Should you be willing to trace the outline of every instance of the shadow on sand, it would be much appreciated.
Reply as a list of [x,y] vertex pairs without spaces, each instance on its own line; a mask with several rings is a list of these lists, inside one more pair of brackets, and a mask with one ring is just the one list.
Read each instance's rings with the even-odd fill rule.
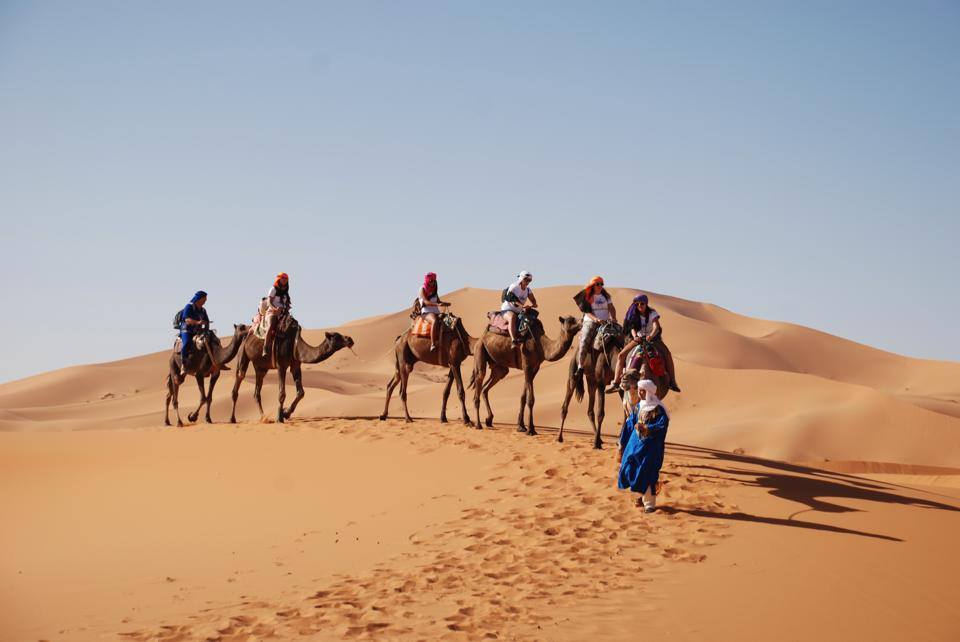
[[701,517],[762,523],[856,535],[892,541],[904,541],[896,537],[796,519],[798,513],[810,511],[835,514],[862,511],[828,500],[832,499],[868,501],[903,505],[935,510],[960,511],[958,506],[915,496],[922,491],[902,492],[907,488],[867,480],[853,475],[822,470],[805,466],[683,444],[669,444],[668,448],[687,457],[704,461],[685,465],[686,470],[701,470],[703,474],[687,473],[691,477],[723,477],[739,485],[767,489],[771,495],[801,504],[806,508],[786,518],[753,515],[741,512],[723,513],[701,509],[665,506],[662,510],[666,513],[685,513]]

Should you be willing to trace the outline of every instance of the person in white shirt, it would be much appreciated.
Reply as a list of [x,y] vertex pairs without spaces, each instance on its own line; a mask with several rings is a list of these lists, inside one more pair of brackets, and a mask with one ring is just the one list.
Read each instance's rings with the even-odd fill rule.
[[594,276],[582,291],[577,294],[574,298],[583,314],[580,345],[577,354],[577,368],[575,372],[576,377],[582,376],[583,360],[590,345],[600,325],[611,321],[616,322],[616,310],[611,297],[604,288],[604,282],[601,276]]
[[[527,271],[521,271],[517,276],[518,280],[507,287],[503,292],[501,309],[509,324],[509,333],[512,340],[515,345],[522,342],[517,335],[517,315],[527,307],[537,308],[537,300],[529,286],[534,277]],[[530,305],[526,306],[529,300]]]
[[619,389],[621,377],[624,371],[628,357],[633,350],[644,341],[652,343],[663,358],[669,379],[669,388],[676,392],[681,392],[676,380],[675,364],[670,350],[663,341],[662,334],[662,323],[660,314],[649,305],[649,298],[645,293],[635,296],[625,315],[624,324],[624,330],[632,335],[633,339],[625,346],[618,356],[614,379],[605,392],[612,393]]
[[449,302],[444,302],[439,299],[438,292],[437,274],[430,272],[424,276],[424,282],[419,291],[418,299],[420,306],[420,315],[426,318],[432,324],[431,329],[431,343],[430,350],[435,351],[440,329],[439,316],[441,311],[440,308],[449,306]]
[[289,277],[286,272],[281,272],[277,276],[273,285],[269,291],[265,300],[266,306],[264,312],[267,322],[267,331],[262,351],[262,356],[267,357],[272,349],[275,336],[277,323],[280,317],[288,313],[292,305],[289,293]]

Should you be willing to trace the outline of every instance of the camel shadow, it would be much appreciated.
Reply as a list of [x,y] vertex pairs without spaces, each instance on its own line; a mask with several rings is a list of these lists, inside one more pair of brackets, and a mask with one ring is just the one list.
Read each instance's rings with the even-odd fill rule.
[[899,493],[899,486],[874,482],[852,475],[827,471],[791,463],[764,459],[702,447],[679,444],[670,444],[671,449],[704,462],[688,464],[685,468],[703,471],[701,475],[690,473],[689,477],[724,477],[740,485],[765,489],[773,496],[800,504],[805,507],[786,518],[753,515],[741,512],[723,513],[706,510],[664,506],[663,511],[667,513],[685,513],[696,516],[802,528],[857,535],[892,541],[904,541],[895,537],[796,519],[799,513],[810,511],[833,514],[863,512],[861,508],[853,508],[831,500],[857,500],[917,507],[927,509],[960,512],[960,506],[915,496],[919,491],[913,489],[911,494]]

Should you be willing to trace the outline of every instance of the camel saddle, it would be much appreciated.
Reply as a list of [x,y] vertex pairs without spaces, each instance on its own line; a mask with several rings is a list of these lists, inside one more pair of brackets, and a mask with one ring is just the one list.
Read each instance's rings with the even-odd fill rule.
[[[268,331],[267,310],[269,305],[266,298],[263,298],[256,314],[253,318],[252,323],[251,331],[259,340],[265,340]],[[297,321],[288,313],[282,315],[278,321],[277,336],[285,334],[288,329],[292,327],[296,327]]]
[[593,347],[596,350],[603,350],[603,348],[606,338],[611,335],[615,336],[622,336],[623,332],[623,327],[614,322],[606,322],[599,327],[594,338]]
[[651,343],[643,342],[632,350],[627,359],[627,370],[639,370],[644,364],[645,359],[649,366],[653,376],[658,378],[666,375],[666,369],[662,357],[656,347]]
[[[493,311],[487,313],[489,324],[487,330],[493,333],[505,336],[509,336],[509,324],[502,311]],[[525,339],[530,336],[530,330],[531,320],[535,319],[539,316],[536,310],[528,310],[518,314],[517,328],[518,336]]]
[[[188,351],[203,352],[207,343],[209,337],[215,338],[215,333],[212,331],[196,333],[192,337],[191,345]],[[173,350],[178,353],[182,350],[182,342],[180,336],[175,339]]]
[[[429,338],[431,336],[433,324],[424,315],[418,315],[412,322],[410,331],[413,336]],[[441,323],[449,329],[455,329],[459,318],[455,315],[448,313],[441,313],[439,316]]]

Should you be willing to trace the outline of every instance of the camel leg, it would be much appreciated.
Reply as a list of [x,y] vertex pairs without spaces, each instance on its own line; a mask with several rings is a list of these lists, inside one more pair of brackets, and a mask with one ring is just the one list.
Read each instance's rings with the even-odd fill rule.
[[538,434],[535,429],[534,423],[533,410],[535,401],[534,392],[534,387],[533,383],[536,375],[536,370],[528,369],[525,372],[526,386],[525,395],[528,412],[527,433],[530,437]]
[[[493,427],[493,412],[489,400],[489,390],[508,374],[509,369],[492,362],[491,363],[491,373],[490,377],[483,386],[482,392],[483,400],[486,406],[487,416],[485,421],[486,427]],[[478,412],[478,421],[479,419],[479,410]]]
[[445,385],[442,396],[442,403],[440,417],[440,423],[448,423],[446,412],[446,408],[454,377],[453,372],[453,368],[452,365],[448,371],[446,384]]
[[469,416],[465,403],[465,392],[460,365],[451,366],[457,388],[457,390],[462,412],[462,418],[464,425],[470,427],[474,426]]
[[601,440],[602,425],[605,415],[605,388],[602,377],[597,382],[597,387],[598,397],[597,401],[598,405],[594,447],[597,449],[602,449],[602,438]]
[[266,375],[268,371],[267,369],[261,369],[254,365],[255,373],[255,383],[254,396],[261,414],[261,418],[265,418],[265,414],[263,410],[261,395],[262,386]]
[[565,420],[567,416],[569,404],[574,393],[575,386],[572,372],[570,377],[568,377],[565,394],[565,397],[561,407],[561,424],[557,441],[563,444],[563,433]]
[[586,382],[588,397],[587,408],[586,408],[589,421],[595,434],[597,433],[597,425],[594,407],[596,399],[597,387],[596,379],[588,374],[586,377]]
[[390,380],[387,385],[385,405],[382,413],[379,418],[382,422],[387,419],[391,397],[393,392],[400,380],[399,373],[399,368]]
[[518,423],[517,432],[526,432],[527,428],[524,422],[524,414],[526,405],[527,393],[527,389],[525,385],[522,393],[519,406]]
[[412,368],[405,363],[402,363],[400,369],[400,397],[403,405],[405,421],[407,423],[412,423],[413,419],[409,414],[407,400],[407,389],[410,372]]
[[285,419],[284,414],[284,405],[286,397],[285,383],[286,371],[286,367],[278,365],[278,381],[279,391],[278,400],[277,423],[284,423]]
[[482,429],[482,424],[480,416],[480,400],[481,392],[486,374],[487,354],[481,345],[475,352],[475,361],[473,379],[471,383],[474,387],[474,406],[477,418],[476,429]]
[[169,418],[169,408],[173,393],[173,375],[172,373],[168,375],[166,383],[167,387],[167,393],[165,403],[165,418],[164,422],[167,427],[171,425]]
[[200,402],[196,410],[192,413],[188,415],[188,420],[192,423],[197,421],[200,412],[206,402],[206,393],[204,383],[204,378],[202,374],[195,375],[200,393]]
[[239,388],[245,376],[250,361],[242,351],[242,348],[235,376],[235,380],[232,392],[232,409],[230,423],[236,424],[235,410],[239,394]]
[[211,407],[214,388],[220,376],[220,370],[219,369],[212,371],[211,380],[208,388],[206,401],[207,399],[205,421],[207,423],[213,423],[211,415]]
[[178,399],[179,393],[179,380],[175,378],[172,393],[172,401],[175,413],[177,417],[177,427],[183,427],[184,425],[181,418],[179,414],[179,403]]
[[300,362],[295,362],[291,365],[290,370],[296,389],[296,396],[289,409],[283,413],[287,420],[291,417],[299,403],[305,395],[302,378],[302,372]]

